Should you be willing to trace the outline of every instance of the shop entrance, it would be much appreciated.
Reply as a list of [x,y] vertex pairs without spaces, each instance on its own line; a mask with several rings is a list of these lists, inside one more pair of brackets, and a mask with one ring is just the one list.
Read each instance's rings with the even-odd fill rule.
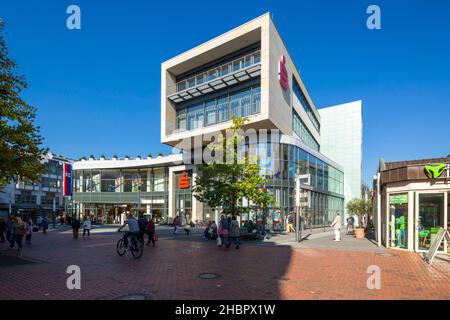
[[[432,242],[436,237],[440,227],[447,228],[448,200],[448,193],[419,193],[416,200],[416,218],[415,216],[416,224],[415,228],[416,230],[415,238],[416,246],[416,251],[428,251]],[[445,252],[446,248],[443,242],[439,247],[438,252]]]
[[402,249],[408,249],[408,193],[398,194],[390,195],[389,200],[389,228],[390,232],[389,236],[390,242],[390,247],[394,247]]

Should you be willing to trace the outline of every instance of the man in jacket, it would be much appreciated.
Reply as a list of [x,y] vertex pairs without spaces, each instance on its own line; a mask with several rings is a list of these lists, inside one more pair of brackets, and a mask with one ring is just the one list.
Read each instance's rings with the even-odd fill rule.
[[335,238],[334,241],[341,241],[340,238],[341,219],[340,213],[337,210],[336,215],[336,216],[331,226],[334,230],[335,234]]
[[78,239],[78,235],[80,226],[80,221],[78,219],[74,218],[73,220],[72,218],[71,228],[72,226],[73,234],[73,239]]

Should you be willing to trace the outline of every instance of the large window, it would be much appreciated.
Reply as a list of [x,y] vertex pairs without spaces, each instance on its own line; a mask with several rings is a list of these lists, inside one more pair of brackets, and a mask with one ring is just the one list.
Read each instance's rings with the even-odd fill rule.
[[260,87],[259,84],[237,92],[231,93],[215,99],[210,99],[198,104],[177,110],[177,131],[193,130],[217,123],[228,121],[232,115],[243,117],[249,116],[260,112]]
[[293,91],[296,96],[299,100],[302,106],[308,115],[308,116],[319,133],[320,131],[320,123],[315,114],[311,106],[297,81],[293,75]]

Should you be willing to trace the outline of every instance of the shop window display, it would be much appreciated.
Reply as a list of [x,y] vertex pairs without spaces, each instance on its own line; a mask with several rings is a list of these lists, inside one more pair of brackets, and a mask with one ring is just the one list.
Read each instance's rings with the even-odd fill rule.
[[390,227],[391,233],[390,237],[391,241],[391,246],[406,249],[408,246],[408,194],[401,194],[397,195],[390,195]]

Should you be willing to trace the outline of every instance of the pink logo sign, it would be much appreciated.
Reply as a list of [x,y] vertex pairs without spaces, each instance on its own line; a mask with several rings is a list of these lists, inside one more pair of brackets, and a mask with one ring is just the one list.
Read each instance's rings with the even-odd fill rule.
[[278,70],[279,82],[284,91],[287,91],[288,87],[288,73],[285,64],[286,63],[284,54],[282,55],[280,59]]

